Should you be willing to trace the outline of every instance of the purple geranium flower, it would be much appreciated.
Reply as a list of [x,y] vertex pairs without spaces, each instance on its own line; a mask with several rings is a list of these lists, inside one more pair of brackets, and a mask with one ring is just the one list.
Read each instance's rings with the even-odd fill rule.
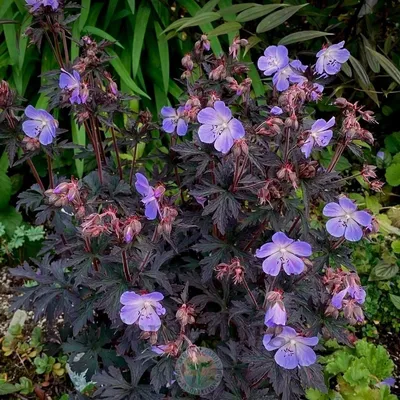
[[273,106],[270,111],[271,114],[274,115],[280,115],[284,112],[283,111],[280,107],[276,106]]
[[287,320],[287,316],[285,307],[282,301],[278,301],[270,307],[268,309],[266,313],[265,318],[264,324],[268,327],[274,327],[278,325],[285,325]]
[[345,297],[347,294],[354,299],[357,303],[362,304],[365,302],[366,294],[365,290],[360,286],[353,280],[352,280],[348,286],[333,296],[331,302],[334,307],[340,310],[343,306],[343,301]]
[[170,133],[176,132],[179,136],[183,136],[187,134],[188,124],[184,117],[184,113],[185,107],[178,107],[177,111],[174,108],[165,106],[161,110],[161,115],[164,117],[163,122],[163,128],[165,132]]
[[159,302],[165,298],[160,292],[155,292],[141,295],[127,291],[121,295],[120,301],[123,306],[120,313],[121,320],[127,325],[131,325],[138,322],[140,330],[156,332],[161,326],[161,321],[158,315],[164,315],[166,311]]
[[145,214],[148,220],[153,220],[157,217],[157,213],[160,213],[160,210],[158,200],[163,194],[165,190],[163,186],[159,186],[155,188],[151,187],[147,179],[144,175],[140,173],[136,173],[136,180],[135,185],[136,189],[143,197],[141,201],[145,206]]
[[316,355],[314,351],[310,346],[314,346],[318,344],[318,337],[307,337],[299,336],[293,328],[284,326],[280,334],[275,337],[269,334],[264,335],[263,344],[267,351],[272,351],[278,349],[274,357],[277,364],[286,369],[293,369],[299,366],[310,366],[316,362]]
[[272,81],[278,91],[283,91],[288,89],[290,83],[302,83],[308,80],[301,74],[308,68],[302,64],[299,60],[295,60],[283,68],[278,70],[274,75]]
[[317,145],[320,147],[326,147],[329,143],[333,136],[333,132],[330,128],[335,124],[335,117],[332,117],[328,122],[323,119],[318,119],[312,126],[308,137],[304,144],[302,145],[301,150],[308,159],[314,146]]
[[272,237],[272,242],[264,244],[261,248],[256,250],[256,257],[261,258],[267,257],[262,264],[263,270],[266,274],[277,277],[282,267],[288,275],[293,274],[300,274],[304,269],[304,261],[298,257],[309,256],[313,253],[311,247],[307,242],[301,241],[295,241],[289,238],[282,232],[277,232]]
[[70,96],[69,100],[71,104],[85,104],[87,100],[88,96],[88,91],[83,89],[81,83],[81,79],[80,74],[76,71],[74,69],[72,74],[61,68],[61,72],[59,80],[59,86],[61,89],[69,92]]
[[59,4],[58,0],[25,0],[27,5],[31,6],[31,11],[34,12],[41,6],[47,7],[45,6],[47,6],[51,7],[53,11],[56,11],[58,9],[59,5]]
[[231,110],[227,107],[223,101],[215,101],[214,108],[208,107],[205,108],[200,111],[197,116],[198,122],[202,124],[199,129],[198,136],[203,143],[214,143],[215,149],[225,154],[228,153],[233,145],[235,139],[240,139],[245,135],[245,131],[241,122],[237,119],[232,117]]
[[286,47],[281,45],[276,46],[268,46],[264,52],[264,56],[261,56],[258,60],[257,66],[263,72],[265,76],[269,76],[274,74],[280,70],[286,67],[289,63],[288,51]]
[[343,48],[345,42],[343,41],[339,43],[332,45],[321,50],[316,55],[318,59],[316,63],[316,70],[319,75],[325,73],[329,75],[334,75],[338,73],[341,69],[341,65],[347,61],[350,56],[350,52],[346,49]]
[[323,215],[329,217],[333,217],[327,222],[326,227],[327,231],[334,237],[340,237],[344,236],[348,241],[359,241],[363,235],[363,231],[361,227],[366,227],[370,225],[372,221],[372,216],[368,213],[364,211],[357,211],[357,207],[355,203],[346,197],[339,198],[339,204],[332,202],[326,205],[323,210]]
[[51,144],[56,135],[56,130],[58,126],[58,122],[46,111],[42,109],[36,109],[32,106],[28,105],[25,110],[25,115],[30,119],[23,122],[22,127],[23,132],[29,137],[34,138],[39,136],[39,140],[41,144],[46,145]]

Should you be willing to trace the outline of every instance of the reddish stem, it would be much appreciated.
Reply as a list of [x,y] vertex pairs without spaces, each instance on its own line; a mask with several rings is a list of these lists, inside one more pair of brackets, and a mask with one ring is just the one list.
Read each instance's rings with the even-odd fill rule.
[[47,153],[46,155],[48,168],[49,180],[49,185],[52,190],[54,187],[54,180],[52,166],[52,161],[49,155]]
[[28,159],[27,162],[30,167],[33,174],[38,184],[43,192],[45,191],[45,188],[41,179],[31,159]]
[[136,143],[134,147],[134,152],[131,166],[129,180],[129,184],[131,187],[133,180],[133,175],[136,162],[136,156],[138,143]]
[[119,154],[119,150],[117,144],[115,135],[115,131],[113,127],[111,129],[113,144],[116,155],[117,162],[118,168],[119,176],[122,181],[123,178],[123,174],[120,157]]
[[132,278],[131,273],[130,275],[129,264],[127,258],[126,250],[122,250],[122,260],[124,275],[127,282],[131,282]]

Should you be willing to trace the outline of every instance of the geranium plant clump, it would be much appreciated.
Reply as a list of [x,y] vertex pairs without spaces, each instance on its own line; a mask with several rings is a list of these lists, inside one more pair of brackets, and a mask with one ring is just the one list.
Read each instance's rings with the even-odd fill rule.
[[[248,42],[236,37],[228,55],[213,56],[207,36],[202,34],[193,51],[184,57],[182,79],[187,91],[175,108],[165,105],[157,121],[146,111],[134,115],[126,103],[131,97],[121,93],[108,70],[107,41],[98,43],[88,36],[81,39],[79,57],[70,61],[65,43],[70,31],[62,8],[56,1],[28,2],[34,23],[27,33],[36,45],[44,30],[54,31],[54,52],[60,68],[48,74],[48,83],[44,90],[50,99],[49,112],[29,105],[23,111],[6,83],[1,88],[8,91],[7,102],[1,105],[3,140],[8,141],[10,163],[15,163],[16,147],[23,149],[20,162],[27,161],[38,182],[20,196],[19,206],[35,216],[38,223],[46,223],[49,233],[39,257],[11,271],[14,275],[36,282],[21,288],[22,296],[15,299],[15,306],[34,310],[37,318],[45,316],[49,326],[62,316],[64,351],[69,354],[71,369],[97,384],[93,398],[159,398],[183,396],[182,391],[207,395],[181,383],[176,361],[184,354],[198,374],[214,363],[211,355],[202,351],[206,346],[221,358],[224,378],[212,388],[214,398],[300,398],[308,387],[326,391],[317,355],[327,338],[345,344],[352,342],[346,326],[362,322],[365,293],[349,260],[348,242],[357,242],[377,230],[377,224],[369,211],[360,211],[341,189],[344,181],[334,169],[343,153],[349,150],[362,158],[361,141],[373,143],[373,136],[365,127],[374,121],[373,113],[340,97],[332,101],[337,110],[328,118],[317,118],[313,105],[320,100],[325,86],[350,56],[343,43],[325,46],[312,60],[290,60],[286,46],[269,46],[257,62],[261,75],[272,77],[272,88],[260,99],[252,98],[249,66],[238,59],[240,48]],[[95,158],[98,167],[81,178],[56,176],[52,169],[52,160],[70,146],[67,133],[52,116],[55,107],[70,114],[85,128],[89,146],[79,148],[78,158]],[[150,140],[152,130],[159,130],[170,145],[170,154],[160,153],[151,170],[147,159],[124,161],[119,154]],[[31,159],[44,150],[49,164],[49,182],[42,182]],[[326,169],[318,162],[318,153],[329,147],[333,150],[330,164]],[[309,221],[319,219],[318,229]]]

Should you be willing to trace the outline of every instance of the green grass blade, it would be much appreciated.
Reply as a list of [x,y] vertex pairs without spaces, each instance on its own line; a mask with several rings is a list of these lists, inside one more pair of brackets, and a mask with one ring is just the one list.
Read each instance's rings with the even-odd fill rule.
[[96,27],[92,26],[85,26],[84,31],[99,37],[106,40],[113,42],[118,46],[123,49],[125,48],[114,38],[114,37],[100,29]]
[[166,39],[164,34],[161,35],[162,29],[159,23],[155,20],[154,24],[157,40],[161,69],[163,80],[164,93],[167,94],[168,92],[169,77],[170,71],[169,50],[168,43]]
[[[86,134],[85,130],[83,126],[79,127],[73,117],[71,117],[71,124],[72,140],[74,144],[76,144],[84,146],[86,145]],[[83,175],[84,169],[84,160],[76,159],[75,160],[75,164],[77,172],[78,177],[81,179]],[[74,149],[74,153],[75,155],[79,153],[79,149]]]
[[81,14],[78,20],[79,22],[79,32],[81,32],[85,25],[89,15],[91,3],[91,0],[82,0],[82,3]]
[[132,69],[133,77],[135,78],[138,71],[141,55],[142,50],[147,26],[151,11],[151,5],[145,0],[140,3],[135,19],[134,29],[134,33],[132,49]]

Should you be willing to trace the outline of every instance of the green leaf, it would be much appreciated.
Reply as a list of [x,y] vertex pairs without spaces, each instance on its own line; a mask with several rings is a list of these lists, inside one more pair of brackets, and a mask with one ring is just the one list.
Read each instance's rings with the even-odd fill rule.
[[112,19],[114,17],[116,8],[118,4],[119,0],[109,0],[108,3],[108,7],[105,16],[104,26],[104,30],[107,30]]
[[0,173],[7,173],[7,171],[9,167],[9,162],[8,158],[7,153],[5,150],[0,158]]
[[114,43],[121,48],[124,49],[124,48],[114,37],[100,29],[96,27],[92,26],[85,26],[84,30],[82,31],[85,31],[91,34],[101,37],[101,38],[109,41]]
[[31,393],[33,393],[34,388],[33,383],[30,379],[25,377],[22,377],[18,379],[20,383],[17,383],[15,386],[19,392],[23,395],[28,395]]
[[370,378],[370,373],[365,363],[365,360],[359,359],[355,359],[351,364],[351,365],[343,375],[343,377],[350,385],[355,386],[361,386],[368,385]]
[[13,384],[5,382],[0,382],[0,396],[6,395],[17,392],[19,390]]
[[126,69],[118,55],[111,49],[106,50],[110,56],[110,57],[114,57],[110,60],[110,63],[113,67],[122,80],[133,92],[149,99],[151,98],[146,94],[146,93],[141,90],[133,80]]
[[201,13],[203,13],[211,11],[216,7],[221,0],[210,0],[203,6],[204,7],[195,14],[198,15]]
[[400,296],[395,295],[391,294],[389,294],[391,300],[393,304],[396,308],[400,310]]
[[162,33],[166,33],[172,30],[175,30],[179,28],[184,24],[190,20],[192,18],[186,17],[185,17],[177,20],[170,24]]
[[375,89],[371,82],[367,73],[362,65],[357,59],[350,55],[350,57],[349,61],[352,66],[354,70],[356,79],[360,84],[362,88],[367,94],[378,106],[379,107],[380,105]]
[[[73,143],[78,145],[85,146],[86,144],[86,134],[84,126],[78,126],[77,122],[76,121],[72,116],[71,119],[71,127],[72,139]],[[75,165],[77,172],[78,177],[81,179],[83,175],[84,169],[84,160],[82,159],[75,159]],[[80,150],[78,149],[74,149],[74,153],[75,155],[79,154]]]
[[90,11],[91,0],[82,0],[81,7],[82,5],[80,16],[78,21],[79,32],[81,32],[85,25]]
[[369,278],[369,281],[373,281],[386,280],[390,279],[395,276],[398,272],[399,271],[399,267],[395,264],[390,265],[385,263],[382,263],[373,268],[373,269]]
[[302,31],[287,35],[278,42],[279,45],[286,45],[296,43],[313,39],[320,37],[330,36],[335,34],[331,33],[330,33],[318,31],[314,31],[310,30],[311,31]]
[[352,77],[352,71],[348,63],[349,62],[346,62],[342,64],[342,70],[348,77]]
[[19,212],[17,212],[15,208],[11,206],[8,206],[8,207],[0,210],[0,220],[4,226],[7,234],[11,238],[16,228],[21,225],[22,221],[23,221],[22,216]]
[[400,131],[398,132],[394,132],[390,135],[385,137],[384,141],[385,143],[385,147],[389,152],[393,154],[398,153],[400,152]]
[[220,35],[225,34],[227,34],[238,30],[242,28],[242,26],[240,23],[233,21],[228,21],[230,22],[226,22],[214,29],[207,33],[209,38]]
[[178,28],[177,31],[180,31],[186,28],[194,26],[197,26],[209,23],[216,20],[221,18],[220,14],[216,12],[207,12],[191,18]]
[[391,164],[386,170],[386,171],[385,175],[387,183],[392,186],[399,186],[400,184],[400,164]]
[[400,253],[400,240],[396,240],[392,242],[391,245],[392,250],[396,253]]
[[297,12],[304,7],[309,5],[307,4],[303,4],[298,6],[291,6],[275,12],[271,14],[266,17],[259,23],[255,32],[260,33],[265,32],[275,28],[283,23],[291,17]]
[[135,13],[135,0],[127,0],[127,2],[132,13],[133,16]]
[[157,39],[158,49],[161,69],[163,80],[164,93],[167,94],[168,90],[170,70],[169,53],[168,41],[166,40],[165,35],[161,33],[162,29],[159,23],[155,19],[154,24]]
[[[366,58],[369,66],[373,72],[378,73],[379,73],[380,69],[380,67],[379,63],[376,58],[374,58],[370,52],[366,51],[365,52]],[[375,48],[373,46],[363,34],[361,34],[361,36],[363,40],[364,47],[367,47],[373,50],[375,50]]]
[[44,238],[44,234],[45,234],[43,227],[44,226],[38,226],[34,227],[30,227],[27,231],[26,229],[25,234],[29,241],[38,241]]
[[238,22],[246,22],[254,20],[269,14],[279,8],[280,8],[287,5],[285,4],[270,4],[266,5],[259,5],[246,10],[237,15],[236,20]]
[[262,39],[257,36],[251,36],[247,39],[248,41],[248,43],[245,48],[244,55],[245,56],[248,52],[248,51],[259,43]]
[[347,371],[351,362],[355,358],[347,352],[342,350],[336,352],[332,355],[327,357],[328,362],[325,368],[326,372],[331,375],[334,376]]
[[372,56],[376,58],[378,62],[385,71],[393,78],[396,83],[400,85],[400,72],[394,64],[389,59],[377,52],[373,50],[368,47],[364,47],[368,53],[369,51]]
[[11,197],[12,189],[12,183],[10,178],[4,172],[0,172],[0,189],[1,187],[0,194],[0,210],[1,210],[8,206]]
[[132,48],[132,70],[133,76],[135,79],[139,68],[139,64],[141,59],[141,54],[144,42],[145,35],[147,26],[151,11],[151,4],[148,3],[147,0],[145,0],[140,3],[135,19],[134,32]]
[[229,16],[234,15],[249,8],[251,8],[259,5],[256,3],[245,3],[243,4],[238,4],[226,7],[219,10],[219,12],[225,19],[225,16]]
[[[16,65],[18,63],[19,59],[19,48],[17,40],[16,26],[14,24],[10,24],[8,25],[4,25],[3,28],[4,34],[9,55],[10,55],[11,63],[12,65]],[[11,17],[12,17],[12,13],[11,9],[9,9],[6,14],[6,16]]]

